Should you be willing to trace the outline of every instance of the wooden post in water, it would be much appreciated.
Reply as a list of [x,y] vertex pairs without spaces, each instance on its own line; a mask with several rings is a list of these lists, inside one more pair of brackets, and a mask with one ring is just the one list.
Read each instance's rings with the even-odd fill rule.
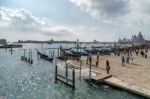
[[80,58],[80,69],[79,80],[81,80],[81,70],[82,64],[82,60]]
[[13,53],[13,49],[11,45],[11,56]]
[[66,62],[66,80],[68,84],[68,69],[67,60]]
[[49,58],[51,55],[50,54],[50,50],[49,53]]
[[90,60],[90,64],[89,75],[89,81],[91,81],[91,70],[92,60],[92,56],[90,54],[89,62]]
[[53,57],[55,57],[55,53],[53,49]]
[[32,48],[31,50],[31,62],[29,63],[33,64],[32,53]]
[[26,49],[24,49],[24,59],[25,57],[25,53]]
[[57,50],[58,53],[57,54],[58,58],[59,56],[59,47]]
[[39,62],[38,50],[39,49],[35,49],[37,50],[37,58]]
[[73,84],[73,89],[75,89],[75,72],[74,68],[72,72]]
[[51,59],[53,56],[52,51],[51,53]]
[[55,65],[55,83],[57,83],[57,65]]
[[30,48],[29,50],[29,54],[28,63],[30,62]]

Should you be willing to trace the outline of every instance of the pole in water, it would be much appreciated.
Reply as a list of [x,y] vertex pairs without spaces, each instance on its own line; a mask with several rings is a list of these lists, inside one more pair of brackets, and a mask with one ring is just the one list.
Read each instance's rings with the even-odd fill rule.
[[31,62],[29,63],[33,64],[32,53],[32,48],[31,50]]
[[80,71],[79,78],[81,81],[81,72],[82,60],[80,58]]
[[55,65],[55,83],[57,83],[57,65]]
[[66,62],[66,80],[68,84],[68,69],[67,60]]
[[90,58],[89,61],[90,59],[90,63],[89,76],[89,83],[91,80],[91,71],[92,59],[92,58],[90,54]]
[[53,49],[53,57],[55,57],[55,53]]
[[72,73],[73,83],[73,89],[75,89],[75,72],[74,68]]
[[13,50],[11,45],[11,56],[13,54]]
[[26,49],[24,49],[24,59],[25,57],[25,53]]
[[52,51],[51,53],[51,59],[53,56]]
[[29,51],[29,55],[28,64],[30,61],[30,48]]

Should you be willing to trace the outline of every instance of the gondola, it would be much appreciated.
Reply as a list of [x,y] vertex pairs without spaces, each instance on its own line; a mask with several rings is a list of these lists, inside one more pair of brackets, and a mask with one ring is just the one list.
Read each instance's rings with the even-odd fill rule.
[[37,54],[41,57],[39,58],[47,60],[49,61],[53,61],[53,58],[50,57],[38,51],[37,50]]

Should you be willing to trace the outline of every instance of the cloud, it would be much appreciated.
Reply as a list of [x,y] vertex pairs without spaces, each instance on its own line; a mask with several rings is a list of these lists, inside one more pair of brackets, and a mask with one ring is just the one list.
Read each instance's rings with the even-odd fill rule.
[[[1,34],[2,32],[6,34],[8,35],[6,36],[12,35],[12,33],[20,35],[20,36],[21,37],[21,35],[28,36],[35,36],[35,35],[39,38],[33,38],[36,39],[44,39],[44,35],[46,39],[53,37],[54,38],[58,38],[60,39],[64,37],[73,36],[73,32],[67,27],[56,25],[51,24],[51,21],[49,19],[45,18],[38,18],[34,16],[28,11],[24,9],[13,9],[2,7],[0,9],[0,24]],[[19,37],[16,36],[15,38],[19,39],[19,38]],[[22,37],[21,39],[26,39],[24,38],[26,37]],[[27,40],[29,37],[26,38]]]
[[149,23],[148,21],[150,18],[150,0],[69,0],[73,3],[80,8],[88,13],[93,17],[105,23],[109,24],[116,25],[120,26],[120,24],[126,25],[126,26],[130,25],[134,26],[136,24],[140,25],[141,24],[145,23]]
[[[108,27],[112,27],[114,28],[114,32],[118,32],[114,35],[116,35],[116,37],[122,36],[126,37],[130,35],[138,33],[140,31],[145,32],[143,33],[145,36],[149,36],[149,31],[150,21],[149,23],[150,17],[150,0],[69,0],[77,6],[81,8],[82,10],[86,12],[94,18],[98,20],[98,22],[103,22],[101,23],[111,25]],[[112,31],[111,29],[110,31]],[[112,35],[111,33],[110,35]]]
[[74,3],[83,10],[84,10],[88,13],[93,17],[98,19],[109,18],[115,18],[119,16],[125,15],[128,11],[128,7],[129,3],[128,0],[69,0]]

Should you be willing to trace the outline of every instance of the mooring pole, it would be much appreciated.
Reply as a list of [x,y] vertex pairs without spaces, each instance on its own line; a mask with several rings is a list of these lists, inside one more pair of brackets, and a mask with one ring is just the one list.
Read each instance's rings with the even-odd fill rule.
[[80,58],[80,71],[79,78],[81,81],[81,72],[82,60]]
[[53,49],[53,57],[55,57],[54,54],[55,53]]
[[24,59],[25,57],[25,50],[27,49],[24,49]]
[[49,58],[51,55],[50,54],[50,50],[49,53]]
[[28,62],[30,62],[30,48],[29,51],[29,57]]
[[11,45],[11,56],[13,54],[13,50]]
[[73,83],[73,89],[75,89],[75,72],[74,68],[72,73]]
[[58,58],[59,56],[59,47],[57,50],[58,53],[57,54]]
[[53,56],[52,51],[51,53],[51,59]]
[[38,50],[37,48],[37,58],[39,62]]
[[66,62],[66,80],[68,84],[68,69],[67,60]]
[[32,48],[31,51],[31,64],[33,64],[32,53]]
[[89,74],[89,83],[91,80],[91,71],[92,59],[91,54],[89,60],[90,61],[90,65]]
[[57,65],[55,65],[55,83],[57,83]]

